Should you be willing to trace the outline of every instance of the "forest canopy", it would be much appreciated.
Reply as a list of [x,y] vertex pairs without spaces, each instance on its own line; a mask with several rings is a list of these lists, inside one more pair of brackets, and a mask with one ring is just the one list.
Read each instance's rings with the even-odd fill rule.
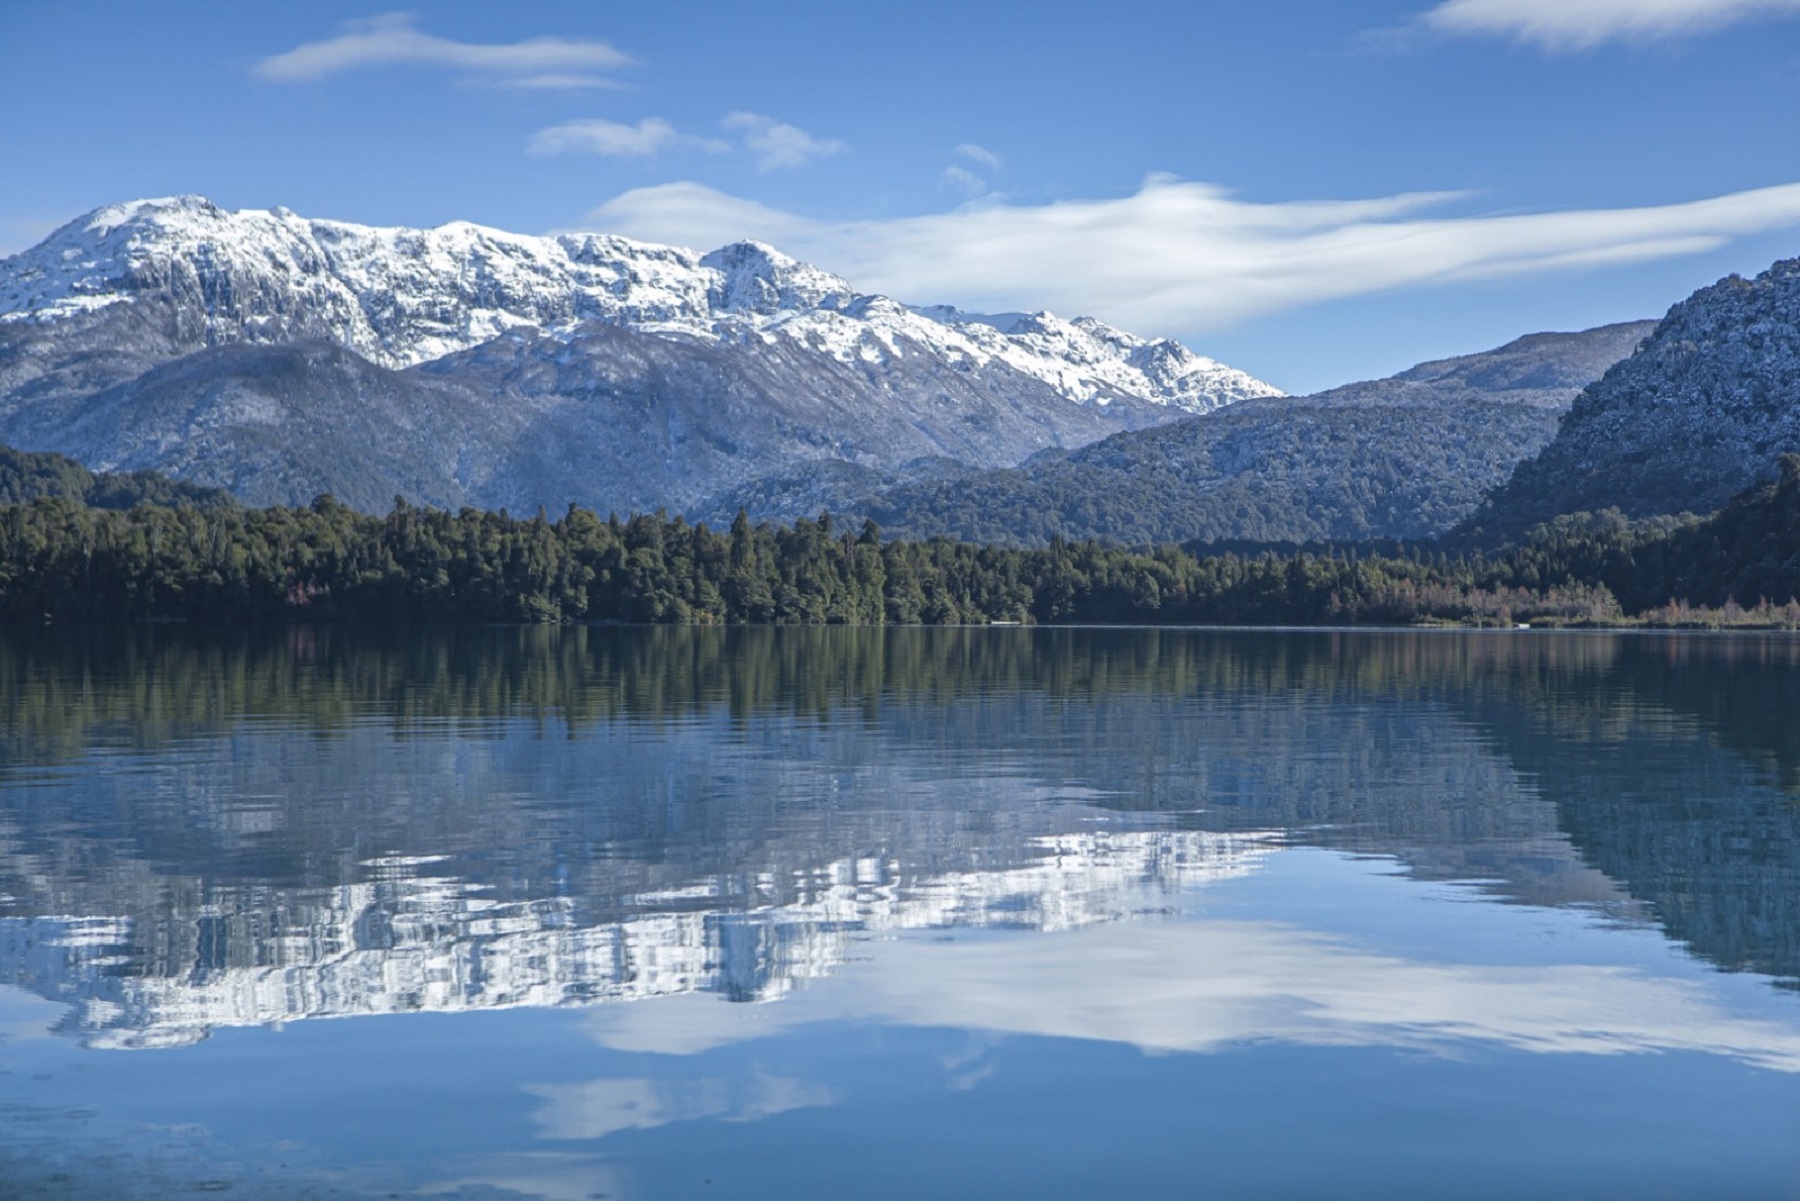
[[1510,551],[1453,553],[1428,543],[1205,553],[1169,545],[1152,549],[1057,541],[1043,549],[1009,549],[947,540],[891,541],[871,522],[842,529],[827,515],[785,526],[754,525],[742,514],[723,532],[661,514],[605,519],[573,506],[560,518],[418,508],[398,499],[386,516],[365,515],[324,496],[303,508],[147,503],[105,510],[66,493],[0,506],[0,621],[395,621],[800,624],[1126,623],[1205,624],[1612,623],[1634,618],[1672,624],[1800,624],[1800,458],[1787,455],[1778,481],[1749,490],[1707,521],[1634,526],[1615,513],[1562,517]]

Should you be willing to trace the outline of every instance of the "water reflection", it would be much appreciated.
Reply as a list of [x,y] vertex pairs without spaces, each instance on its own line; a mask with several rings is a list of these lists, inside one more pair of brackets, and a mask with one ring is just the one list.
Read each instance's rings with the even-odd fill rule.
[[11,919],[0,923],[0,958],[13,978],[47,997],[72,1004],[70,1023],[96,1047],[137,1048],[191,1044],[217,1028],[321,1017],[618,1001],[703,991],[736,1001],[772,1000],[846,962],[859,936],[929,928],[1004,927],[1057,931],[1154,910],[1187,887],[1246,872],[1260,847],[1256,838],[1191,833],[1062,835],[1028,841],[1019,851],[1039,857],[1021,866],[936,875],[907,873],[896,860],[872,856],[798,869],[783,890],[770,875],[752,885],[772,899],[779,890],[798,895],[748,908],[713,882],[640,894],[632,916],[597,921],[566,897],[497,901],[490,886],[462,879],[417,875],[389,859],[392,878],[322,890],[205,889],[194,908],[144,917]]
[[[1191,913],[1186,920],[1073,931],[1054,939],[899,943],[857,965],[847,978],[796,996],[779,1008],[750,1014],[715,1005],[597,1010],[588,1026],[600,1043],[616,1049],[682,1055],[856,1016],[900,1026],[977,1030],[999,1035],[1106,1040],[1153,1052],[1206,1052],[1261,1042],[1316,1047],[1376,1046],[1462,1055],[1470,1044],[1540,1054],[1616,1055],[1649,1052],[1701,1052],[1780,1072],[1800,1072],[1800,1024],[1734,1011],[1694,981],[1663,976],[1636,963],[1490,962],[1466,947],[1452,963],[1385,952],[1283,921],[1220,919]],[[1290,883],[1311,872],[1328,872],[1340,905],[1378,896],[1384,882],[1357,878],[1339,862],[1280,869]],[[1569,932],[1545,922],[1544,935]]]
[[[1717,966],[1800,979],[1800,731],[1783,717],[1800,697],[1800,641],[1784,638],[1395,634],[1268,635],[1182,631],[477,630],[386,637],[327,629],[232,634],[39,632],[0,638],[0,978],[71,1007],[65,1025],[95,1047],[185,1046],[221,1028],[360,1014],[556,1006],[692,993],[770,1000],[868,957],[867,941],[910,929],[1071,931],[1059,941],[887,947],[835,1011],[1186,1050],[1246,1039],[1388,1046],[1469,1036],[1525,1049],[1689,1048],[1789,1071],[1800,1057],[1788,1028],[1729,1018],[1684,989],[1605,969],[1398,960],[1270,922],[1144,921],[1084,942],[1086,928],[1180,914],[1194,893],[1315,847],[1391,859],[1417,881],[1469,881],[1491,897],[1655,926]],[[629,1081],[554,1096],[572,1127],[691,1109],[723,1116],[818,1096],[777,1079],[766,1092],[643,1093]],[[610,1038],[648,1046],[623,1016]],[[1146,962],[1173,991],[1143,987]]]

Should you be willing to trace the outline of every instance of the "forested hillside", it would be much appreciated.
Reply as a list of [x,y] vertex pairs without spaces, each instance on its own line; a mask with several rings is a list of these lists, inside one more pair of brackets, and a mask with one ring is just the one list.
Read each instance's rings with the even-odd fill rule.
[[237,503],[225,491],[178,482],[154,471],[95,473],[69,457],[53,453],[29,453],[0,445],[0,504],[25,504],[39,499],[64,498],[102,509],[127,509],[142,503],[172,506],[226,507]]
[[[1128,545],[1197,541],[1300,542],[1430,538],[1452,527],[1508,476],[1515,464],[1550,441],[1564,410],[1581,388],[1632,351],[1653,325],[1643,321],[1576,333],[1533,335],[1488,352],[1418,365],[1389,379],[1352,384],[1310,397],[1245,400],[1213,413],[1114,437],[1072,452],[1043,455],[1015,469],[968,473],[892,487],[846,506],[845,481],[795,490],[798,495],[877,522],[906,537],[938,536],[1011,545],[1043,545],[1053,537],[1102,539]],[[753,512],[768,496],[745,494]]]
[[1613,514],[1564,518],[1504,557],[1454,556],[1418,543],[1377,554],[1361,549],[1199,556],[1171,545],[1140,553],[1085,541],[1023,551],[949,541],[886,541],[872,521],[848,530],[825,516],[780,528],[739,517],[725,533],[659,515],[607,520],[575,507],[556,520],[466,509],[456,514],[398,503],[386,517],[369,517],[325,497],[305,509],[93,508],[62,497],[0,507],[0,621],[435,621],[852,624],[1027,622],[1240,623],[1617,622],[1635,613],[1675,624],[1753,619],[1768,624],[1800,625],[1800,459],[1789,456],[1779,483],[1749,492],[1708,522],[1651,529]]
[[1776,263],[1754,279],[1730,276],[1675,305],[1637,352],[1611,369],[1577,399],[1553,441],[1523,463],[1468,522],[1463,534],[1493,543],[1510,539],[1562,513],[1616,507],[1629,517],[1712,512],[1749,485],[1767,480],[1781,454],[1800,450],[1800,258]]

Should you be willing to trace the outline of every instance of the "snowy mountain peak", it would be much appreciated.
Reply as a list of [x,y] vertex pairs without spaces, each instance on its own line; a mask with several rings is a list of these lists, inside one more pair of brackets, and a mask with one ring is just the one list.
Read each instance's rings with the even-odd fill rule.
[[699,259],[702,267],[718,272],[721,280],[714,294],[714,308],[729,312],[769,314],[819,308],[840,309],[857,294],[845,280],[792,258],[759,241],[741,241],[716,250]]
[[209,199],[201,195],[187,194],[160,198],[144,198],[104,207],[65,227],[64,231],[80,226],[103,234],[133,222],[176,221],[186,218],[202,220],[223,218],[227,214]]
[[1271,386],[1168,341],[1139,339],[1089,317],[1066,321],[1047,312],[982,316],[947,308],[915,309],[858,292],[844,279],[750,240],[704,254],[596,232],[537,238],[461,221],[430,229],[384,228],[305,218],[285,208],[232,211],[192,194],[107,205],[61,228],[38,246],[0,262],[0,322],[53,322],[148,298],[167,300],[194,348],[242,342],[275,343],[305,338],[330,339],[386,367],[406,367],[472,348],[512,330],[530,328],[564,336],[583,321],[719,341],[788,339],[847,363],[886,361],[911,346],[956,365],[1002,364],[1054,387],[1075,404],[1107,404],[1124,397],[1201,413],[1247,397],[1279,395]]
[[1064,363],[1069,388],[1083,391],[1083,398],[1106,403],[1115,395],[1153,395],[1189,411],[1206,412],[1240,400],[1281,394],[1255,378],[1196,353],[1172,339],[1147,339],[1132,335],[1090,316],[1066,320],[1050,312],[985,314],[963,312],[948,305],[914,309],[918,315],[954,327],[973,339],[993,344],[989,329],[1002,336],[1009,358]]

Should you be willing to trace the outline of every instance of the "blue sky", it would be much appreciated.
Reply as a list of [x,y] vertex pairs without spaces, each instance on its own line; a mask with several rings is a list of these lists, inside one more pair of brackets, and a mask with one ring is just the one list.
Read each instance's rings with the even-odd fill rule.
[[229,207],[287,206],[307,215],[411,226],[465,219],[526,232],[595,227],[701,246],[752,235],[907,301],[1093,313],[1139,333],[1171,335],[1293,391],[1389,373],[1421,359],[1484,348],[1525,332],[1656,315],[1697,286],[1800,252],[1800,0],[1264,0],[1260,3],[762,3],[426,3],[396,14],[380,4],[0,3],[0,252],[17,251],[79,212],[129,197],[198,191]]

